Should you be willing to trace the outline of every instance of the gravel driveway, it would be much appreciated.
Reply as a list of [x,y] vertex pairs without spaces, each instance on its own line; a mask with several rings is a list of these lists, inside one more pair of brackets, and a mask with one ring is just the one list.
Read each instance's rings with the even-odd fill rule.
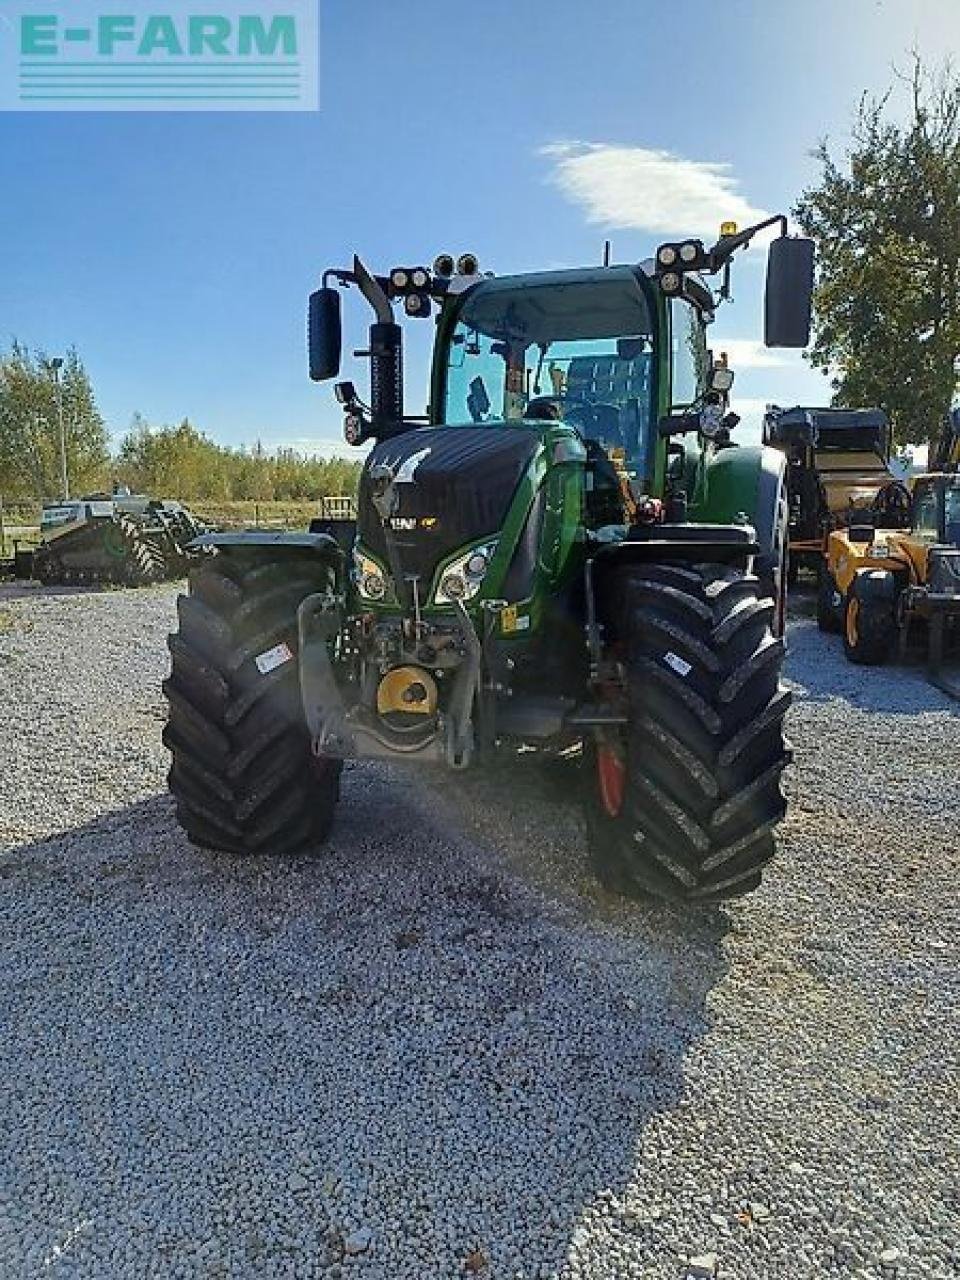
[[0,601],[0,1277],[358,1277],[425,1280],[462,1276],[593,1280],[698,1276],[747,1277],[956,1277],[960,1272],[960,817],[957,810],[960,726],[957,709],[913,672],[858,671],[804,618],[791,624],[793,805],[778,860],[759,893],[728,908],[683,912],[623,904],[596,889],[586,871],[570,772],[517,767],[451,784],[370,766],[348,768],[335,838],[316,860],[234,860],[191,849],[178,832],[164,787],[161,687],[176,589],[46,596]]

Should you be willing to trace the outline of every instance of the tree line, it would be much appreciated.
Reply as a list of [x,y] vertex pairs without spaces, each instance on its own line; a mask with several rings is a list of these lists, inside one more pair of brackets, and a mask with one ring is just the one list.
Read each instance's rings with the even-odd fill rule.
[[354,494],[358,480],[361,463],[342,458],[323,459],[283,447],[269,453],[259,442],[251,449],[233,448],[215,443],[185,419],[179,425],[153,429],[138,416],[122,440],[113,463],[113,473],[118,481],[137,491],[192,500],[306,501],[326,496]]
[[346,459],[313,457],[291,449],[266,450],[259,443],[249,449],[219,445],[186,419],[174,426],[151,427],[138,413],[116,449],[111,451],[109,434],[98,409],[91,380],[76,349],[68,352],[59,370],[48,357],[15,341],[7,354],[0,353],[0,495],[9,502],[37,502],[58,497],[61,492],[60,422],[62,417],[71,493],[109,491],[116,483],[158,497],[178,498],[187,502],[205,500],[304,501],[355,492],[360,464]]

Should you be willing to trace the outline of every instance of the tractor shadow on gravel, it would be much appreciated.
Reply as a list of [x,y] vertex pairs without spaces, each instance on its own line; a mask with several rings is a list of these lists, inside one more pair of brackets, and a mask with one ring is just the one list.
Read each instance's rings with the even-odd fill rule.
[[[190,847],[175,826],[172,802],[156,797],[74,830],[0,855],[0,1021],[10,1030],[3,1053],[10,1122],[0,1140],[19,1244],[44,1248],[71,1229],[76,1168],[87,1169],[82,1202],[96,1207],[98,1241],[137,1247],[160,1266],[191,1265],[191,1241],[209,1241],[203,1263],[243,1275],[290,1262],[290,1250],[321,1271],[339,1262],[351,1231],[370,1230],[363,1275],[564,1274],[568,1260],[605,1257],[603,1230],[643,1258],[657,1217],[654,1182],[645,1188],[644,1163],[683,1180],[683,1156],[672,1153],[671,1122],[709,1022],[706,998],[725,973],[725,911],[678,912],[616,901],[588,887],[577,825],[556,781],[512,771],[508,795],[500,778],[471,780],[465,793],[472,821],[455,821],[462,794],[435,815],[432,789],[380,767],[348,768],[333,837],[315,858],[232,858]],[[31,1150],[42,1152],[50,1200],[33,1204]],[[69,1246],[81,1274],[97,1272],[82,1233]],[[651,1217],[626,1208],[620,1197],[629,1184],[632,1204],[649,1202]],[[497,857],[511,843],[522,846],[520,860]]]

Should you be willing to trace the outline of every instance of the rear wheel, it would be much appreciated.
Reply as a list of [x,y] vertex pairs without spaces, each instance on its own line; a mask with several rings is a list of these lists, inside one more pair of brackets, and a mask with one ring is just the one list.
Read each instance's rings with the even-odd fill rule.
[[817,623],[820,630],[826,633],[837,633],[841,630],[842,614],[842,598],[832,573],[825,561],[821,561],[818,568],[817,593]]
[[866,665],[879,665],[887,660],[892,650],[896,632],[896,625],[892,609],[882,602],[860,599],[854,587],[847,595],[844,606],[843,638],[845,654],[851,662]]
[[625,727],[603,730],[584,753],[587,776],[587,821],[591,858],[601,880],[615,891],[689,901],[715,901],[748,892],[759,884],[763,867],[774,854],[773,830],[786,811],[779,778],[790,756],[783,736],[783,718],[791,696],[778,683],[785,645],[771,633],[777,606],[754,576],[721,566],[663,564],[638,567],[610,581],[610,597],[623,599],[618,644],[625,682]]
[[291,853],[321,841],[329,832],[339,791],[340,761],[313,758],[300,695],[296,614],[299,603],[308,595],[328,587],[329,571],[313,552],[216,554],[190,573],[189,595],[178,598],[179,631],[168,638],[173,670],[163,686],[170,710],[163,740],[173,756],[168,780],[181,825],[194,843],[234,853]]

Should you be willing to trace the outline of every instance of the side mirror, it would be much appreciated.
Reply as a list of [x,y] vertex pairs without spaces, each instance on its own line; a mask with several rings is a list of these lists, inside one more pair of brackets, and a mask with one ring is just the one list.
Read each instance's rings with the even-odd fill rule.
[[803,348],[809,343],[814,267],[814,243],[811,239],[780,236],[771,243],[768,255],[765,296],[765,346],[770,347]]
[[341,356],[341,326],[340,293],[336,288],[323,287],[311,294],[309,301],[308,325],[309,377],[314,381],[322,381],[333,377],[339,372]]

